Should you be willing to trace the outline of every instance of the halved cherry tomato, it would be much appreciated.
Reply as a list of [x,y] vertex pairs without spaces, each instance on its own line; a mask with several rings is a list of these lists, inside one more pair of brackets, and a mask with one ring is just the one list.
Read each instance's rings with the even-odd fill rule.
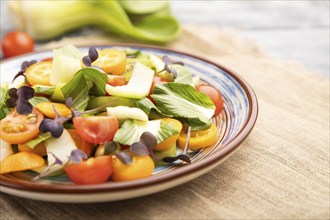
[[152,84],[150,89],[149,94],[147,98],[155,104],[155,102],[153,98],[152,99],[151,94],[153,94],[154,90],[154,86],[159,83],[161,83],[162,84],[168,82],[162,78],[158,76],[154,76]]
[[82,151],[88,156],[90,156],[91,152],[92,152],[92,148],[91,144],[86,141],[79,136],[78,132],[74,129],[67,129],[67,130],[74,141],[77,147]]
[[33,109],[32,113],[25,115],[18,114],[14,108],[4,119],[2,119],[0,124],[1,130],[1,139],[11,144],[22,144],[38,136],[39,132],[39,126],[41,122],[44,118],[43,114],[37,109]]
[[41,60],[42,62],[45,61],[53,61],[53,57],[48,57],[46,58],[45,58]]
[[112,174],[112,157],[110,156],[99,156],[101,157],[90,158],[86,161],[84,161],[78,164],[71,164],[65,167],[64,168],[65,171],[69,178],[76,184],[82,185],[91,184],[98,184],[106,182],[111,176]]
[[164,140],[165,141],[156,145],[155,150],[161,151],[166,150],[174,146],[176,146],[176,142],[179,136],[182,129],[182,125],[181,122],[175,119],[169,118],[163,118],[162,121],[167,124],[171,125],[174,129],[178,131],[178,134],[171,136]]
[[161,83],[159,84],[167,83],[167,81],[162,78],[158,76],[154,76],[151,88],[150,87],[150,92],[148,93],[153,94],[154,90],[154,87],[155,85]]
[[31,52],[34,50],[34,41],[30,35],[28,33],[20,31],[14,31],[7,34],[6,34],[2,40],[2,49],[5,57],[11,57],[19,55],[26,53]]
[[214,116],[218,115],[222,110],[224,105],[224,104],[221,93],[214,87],[210,85],[206,84],[202,84],[200,85],[199,85],[195,88],[200,92],[202,92],[206,94],[212,101],[216,107],[216,109],[214,113]]
[[107,78],[107,84],[111,85],[112,86],[119,86],[126,85],[127,83],[126,78],[123,76],[113,75],[109,75],[108,73]]
[[154,162],[153,161],[150,156],[139,156],[131,154],[133,160],[131,164],[123,164],[115,155],[113,158],[113,169],[112,180],[115,181],[125,181],[144,178],[151,176],[154,170],[155,166]]
[[103,69],[106,73],[110,73],[114,75],[119,75],[124,73],[126,69],[126,54],[124,51],[113,49],[106,49],[102,50],[99,50],[98,53],[99,56],[97,60],[93,62],[93,65],[97,66]]
[[39,110],[45,115],[50,118],[55,118],[56,116],[56,114],[53,108],[53,104],[57,111],[61,116],[66,117],[72,114],[70,109],[66,107],[66,105],[62,103],[45,102],[41,102],[36,105],[36,108]]
[[117,118],[112,116],[95,116],[85,117],[79,116],[73,118],[73,123],[80,137],[84,139],[86,141],[90,143],[103,143],[112,140],[115,134],[118,129],[119,125]]
[[[195,149],[204,148],[210,146],[215,143],[215,142],[217,138],[217,129],[216,125],[212,123],[212,124],[209,129],[203,130],[191,131],[189,142],[189,148],[191,149]],[[179,136],[178,141],[178,146],[183,149],[184,149],[187,139],[187,133],[183,129]]]
[[52,62],[50,61],[42,61],[44,62],[39,62],[32,65],[27,68],[25,72],[25,75],[28,81],[31,85],[35,85],[37,84],[50,86],[50,76],[52,69]]

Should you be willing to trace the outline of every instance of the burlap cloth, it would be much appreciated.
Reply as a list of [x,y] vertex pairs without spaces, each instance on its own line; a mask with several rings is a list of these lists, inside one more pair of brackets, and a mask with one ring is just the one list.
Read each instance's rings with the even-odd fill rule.
[[[288,62],[276,59],[265,54],[253,41],[239,37],[237,33],[230,29],[219,29],[213,26],[186,25],[183,29],[182,34],[177,40],[165,46],[203,56],[228,67],[243,76],[251,85],[254,89],[258,98],[260,110],[258,119],[254,129],[238,151],[227,160],[210,172],[186,184],[150,196],[124,201],[108,203],[87,205],[67,205],[24,200],[16,200],[28,210],[32,210],[39,218],[60,217],[73,218],[146,219],[330,219],[329,207],[329,79],[312,72],[297,62]],[[69,43],[73,43],[77,45],[91,45],[97,43],[111,43],[123,41],[116,38],[110,39],[100,35],[69,38],[44,46],[50,48]],[[14,217],[28,217],[24,214],[19,214]],[[7,204],[7,208],[14,210],[14,208]]]

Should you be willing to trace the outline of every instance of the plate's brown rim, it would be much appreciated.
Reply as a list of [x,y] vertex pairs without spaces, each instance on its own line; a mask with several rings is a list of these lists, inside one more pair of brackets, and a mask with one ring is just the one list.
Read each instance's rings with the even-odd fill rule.
[[[92,193],[105,192],[130,190],[138,188],[146,187],[160,183],[168,182],[174,179],[181,178],[199,170],[206,168],[228,156],[242,143],[249,134],[254,126],[258,115],[258,105],[257,98],[251,86],[238,74],[219,64],[202,57],[197,56],[189,53],[157,46],[138,44],[120,44],[98,45],[94,45],[95,46],[111,47],[116,46],[131,47],[156,49],[159,50],[172,52],[189,56],[211,64],[225,71],[239,83],[245,91],[249,101],[249,113],[248,118],[244,126],[239,132],[229,143],[225,145],[221,151],[216,152],[204,159],[188,165],[182,166],[175,170],[162,175],[154,176],[148,178],[132,181],[109,184],[103,184],[83,186],[71,185],[38,184],[34,184],[23,180],[14,180],[4,175],[0,175],[0,186],[11,188],[24,191],[30,191],[42,193],[79,193],[77,194],[86,193]],[[17,58],[32,55],[36,53],[44,52],[50,50],[41,50],[35,52],[26,54],[12,58],[6,59],[0,61],[1,64]],[[83,45],[80,47],[87,47],[90,45]]]

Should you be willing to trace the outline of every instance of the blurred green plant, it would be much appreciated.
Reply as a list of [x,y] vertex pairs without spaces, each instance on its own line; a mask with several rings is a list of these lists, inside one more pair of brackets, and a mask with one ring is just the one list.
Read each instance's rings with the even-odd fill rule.
[[73,30],[88,26],[98,27],[110,33],[114,33],[136,39],[142,41],[158,43],[165,43],[174,39],[180,33],[180,26],[176,18],[171,15],[170,10],[170,5],[168,0],[143,0],[75,0],[61,1],[49,0],[37,1],[9,1],[8,5],[12,16],[15,21],[17,28],[26,31],[36,40],[48,40],[62,35]]

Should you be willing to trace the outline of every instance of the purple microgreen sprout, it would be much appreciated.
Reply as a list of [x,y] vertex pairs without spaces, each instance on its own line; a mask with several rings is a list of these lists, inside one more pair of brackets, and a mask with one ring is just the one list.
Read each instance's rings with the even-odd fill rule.
[[21,65],[21,69],[14,77],[12,81],[12,82],[17,78],[20,76],[24,76],[25,78],[24,72],[25,74],[26,69],[30,66],[36,63],[38,61],[34,60],[30,60],[32,61],[24,61]]
[[186,154],[189,149],[189,143],[191,135],[191,126],[189,126],[188,129],[187,134],[187,138],[183,152],[183,154]]
[[115,156],[123,163],[127,165],[132,164],[133,160],[131,155],[126,152],[122,151],[115,153]]
[[162,57],[162,61],[167,64],[169,65],[174,64],[176,64],[184,66],[184,63],[180,61],[174,61],[172,60],[167,56],[166,55]]
[[64,129],[63,124],[65,122],[71,119],[71,117],[65,117],[61,116],[54,105],[53,103],[52,106],[52,107],[56,115],[55,119],[51,119],[47,118],[43,119],[39,127],[39,130],[41,133],[50,132],[53,138],[59,138],[62,134]]
[[112,154],[117,151],[118,146],[117,143],[113,142],[106,142],[105,145],[104,151],[103,155],[107,155]]
[[171,60],[168,56],[164,56],[163,55],[162,60],[165,64],[164,67],[164,69],[156,73],[164,72],[162,71],[167,71],[167,72],[172,74],[175,79],[177,77],[177,73],[175,69],[170,67],[170,65],[175,64],[181,65],[184,66],[184,63],[179,61],[175,61]]
[[83,159],[87,159],[87,155],[82,151],[78,149],[74,149],[76,150],[72,150],[70,156],[68,158],[69,160],[67,161],[70,161],[74,163],[79,163],[83,161]]
[[72,101],[73,103],[72,97],[68,97],[65,101],[65,103],[66,107],[70,109],[72,106]]
[[27,101],[29,100],[19,99],[16,102],[16,110],[19,114],[26,115],[31,113],[33,109],[32,105]]
[[[61,116],[59,112],[57,110],[53,104],[52,106],[56,115],[55,119],[53,119],[45,118],[41,123],[39,127],[39,130],[41,133],[50,132],[53,137],[57,138],[61,136],[63,132],[64,126],[63,128],[63,123],[70,120],[74,117],[77,117],[82,115],[85,114],[95,113],[108,106],[113,104],[113,102],[111,102],[97,108],[85,111],[77,111],[73,109],[71,109],[72,115],[70,116],[65,117]],[[65,105],[69,108],[71,108],[72,104],[72,98],[68,97],[65,102]]]
[[28,100],[32,98],[33,98],[35,93],[33,88],[27,86],[23,86],[17,89],[15,88],[11,88],[8,93],[9,95],[9,99],[7,99],[6,104],[9,108],[12,108],[16,106],[16,111],[20,114],[29,114],[32,112],[33,108],[31,104],[30,104]]
[[163,162],[168,163],[172,163],[178,160],[180,160],[185,162],[189,164],[191,163],[191,162],[190,158],[186,155],[182,154],[174,157],[164,157],[162,160]]
[[82,60],[85,66],[90,67],[92,62],[89,56],[84,56]]
[[60,123],[55,119],[54,120],[52,119],[46,118],[45,120],[44,118],[39,127],[39,131],[42,133],[49,132],[51,133],[52,137],[57,138],[58,138],[62,135],[64,128],[62,124]]
[[188,129],[187,134],[187,138],[183,152],[183,154],[181,154],[175,157],[165,157],[161,160],[164,162],[168,163],[172,163],[178,160],[179,160],[183,161],[189,164],[191,163],[190,157],[187,155],[189,151],[189,142],[191,135],[191,126],[189,126]]
[[[49,165],[38,175],[34,177],[31,181],[35,181],[51,173],[56,172],[62,169],[66,166],[71,162],[75,163],[79,163],[83,161],[83,159],[87,159],[87,155],[85,153],[78,149],[74,149],[74,151],[73,149],[68,157],[68,161],[65,163],[58,158],[54,153],[50,152],[47,153],[50,153],[48,154],[53,156],[55,160],[54,163],[53,163]],[[59,165],[59,167],[58,168],[54,170],[50,170],[54,165]]]
[[149,155],[155,159],[158,160],[162,160],[156,155],[155,155],[153,151],[157,144],[157,139],[152,133],[148,132],[145,132],[141,135],[140,140],[141,141],[133,143],[130,147],[130,151],[135,154],[140,156],[144,156]]
[[92,46],[89,50],[88,54],[92,62],[96,61],[98,58],[98,54],[97,50],[93,47]]
[[96,60],[97,60],[98,56],[98,54],[97,50],[93,47],[91,47],[90,49],[89,47],[88,55],[83,57],[82,62],[83,60],[84,65],[88,67],[91,67],[93,62]]
[[[34,177],[31,181],[35,181],[51,173],[51,172],[55,172],[61,169],[62,169],[63,165],[63,163],[56,155],[51,152],[47,152],[51,155],[55,158],[55,159],[54,163],[53,163],[49,165],[38,175]],[[55,170],[51,171],[49,170],[54,166],[56,165],[58,165],[61,167]]]
[[141,156],[145,156],[150,154],[149,148],[142,142],[137,142],[133,143],[130,147],[130,151],[135,154]]

